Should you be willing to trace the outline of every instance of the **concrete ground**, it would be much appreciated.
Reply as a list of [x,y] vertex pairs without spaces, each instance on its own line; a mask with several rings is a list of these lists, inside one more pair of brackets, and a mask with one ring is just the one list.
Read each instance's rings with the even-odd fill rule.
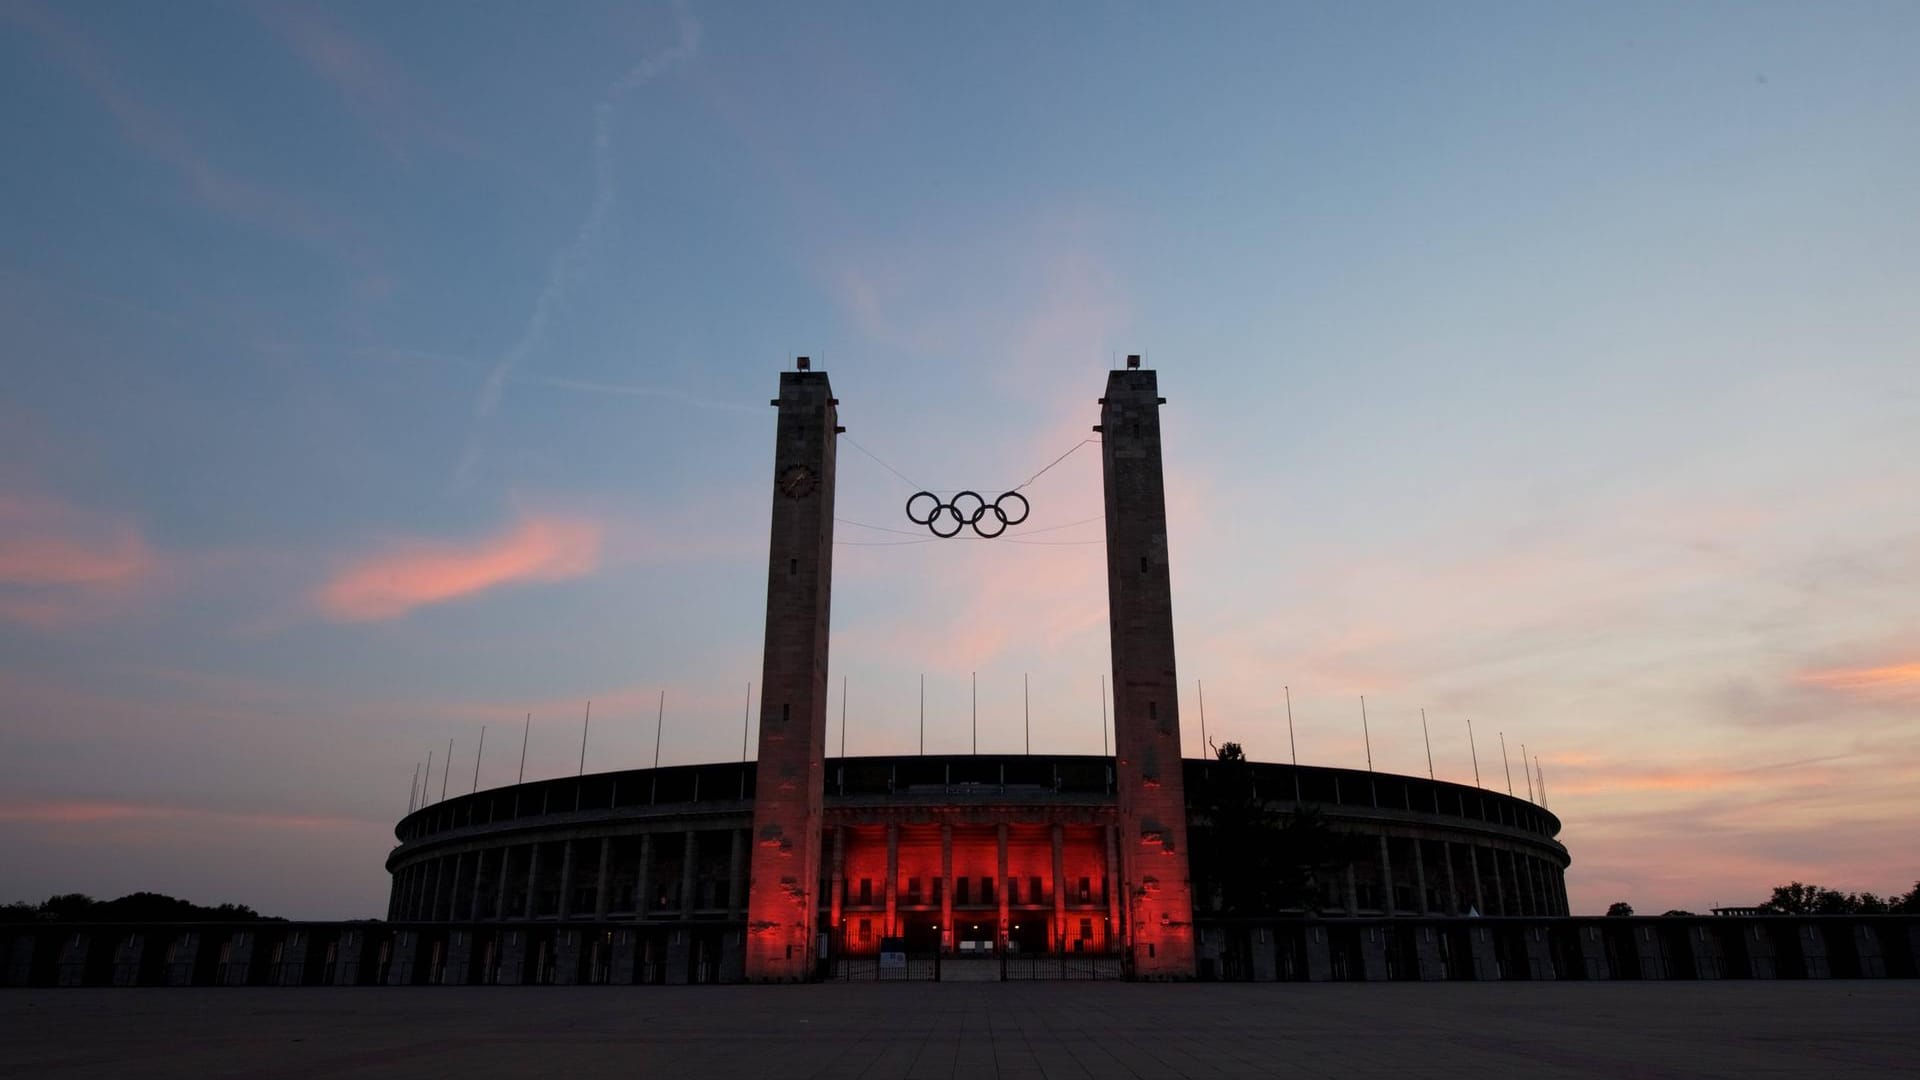
[[796,987],[0,990],[0,1077],[674,1077],[1342,1077],[1848,1077],[1920,1075],[1920,982],[1143,985],[1108,983],[950,984],[832,984]]

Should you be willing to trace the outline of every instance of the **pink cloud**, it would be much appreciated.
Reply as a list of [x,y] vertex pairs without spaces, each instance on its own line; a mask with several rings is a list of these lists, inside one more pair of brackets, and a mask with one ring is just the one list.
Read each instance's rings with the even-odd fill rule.
[[1901,697],[1920,695],[1920,660],[1877,667],[1828,669],[1804,672],[1796,680],[1802,684],[1856,695],[1878,697],[1894,696]]
[[599,566],[602,530],[598,523],[580,519],[548,516],[526,517],[496,536],[466,544],[411,540],[396,543],[343,569],[315,592],[314,601],[327,616],[344,621],[372,621],[399,618],[417,608],[445,602],[516,582],[558,582],[589,574]]
[[105,610],[153,577],[161,563],[134,522],[118,515],[86,509],[44,495],[0,493],[0,617],[42,625],[57,624]]

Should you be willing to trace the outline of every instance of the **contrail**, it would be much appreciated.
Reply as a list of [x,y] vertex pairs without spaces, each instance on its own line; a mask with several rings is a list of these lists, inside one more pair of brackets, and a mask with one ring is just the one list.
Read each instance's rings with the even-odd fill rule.
[[585,393],[624,397],[653,397],[676,401],[692,406],[723,411],[744,413],[759,416],[765,410],[757,410],[739,401],[729,401],[707,398],[670,388],[633,384],[618,384],[542,375],[515,375],[508,380],[513,384],[541,387]]
[[562,303],[585,258],[606,223],[616,196],[611,158],[614,120],[618,106],[631,91],[697,55],[702,29],[682,2],[676,5],[680,36],[676,45],[641,60],[614,83],[594,108],[594,194],[589,209],[570,242],[555,254],[526,326],[515,344],[491,369],[479,392],[474,409],[474,428],[455,474],[456,487],[466,485],[478,456],[478,425],[495,414],[510,374],[541,344],[554,310]]

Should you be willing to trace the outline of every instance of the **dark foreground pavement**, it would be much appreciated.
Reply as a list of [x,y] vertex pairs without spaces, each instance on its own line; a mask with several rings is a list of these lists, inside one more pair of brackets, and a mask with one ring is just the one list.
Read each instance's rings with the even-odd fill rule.
[[1216,985],[1048,984],[833,984],[799,987],[209,989],[0,991],[0,1077],[671,1077],[1363,1077],[1846,1077],[1920,1075],[1920,982]]

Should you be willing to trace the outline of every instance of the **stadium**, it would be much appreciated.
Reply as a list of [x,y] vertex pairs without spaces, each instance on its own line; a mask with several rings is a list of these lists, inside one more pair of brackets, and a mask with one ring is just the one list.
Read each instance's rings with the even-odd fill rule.
[[[416,810],[398,825],[389,919],[403,922],[588,921],[619,924],[625,962],[702,980],[807,980],[864,957],[1040,964],[1049,956],[1145,978],[1189,979],[1202,974],[1195,919],[1289,916],[1565,915],[1559,820],[1529,801],[1428,779],[1331,768],[1181,759],[1156,373],[1131,356],[1100,398],[1114,695],[1113,756],[824,757],[838,403],[825,376],[804,359],[781,377],[773,477],[763,691],[758,761],[598,774],[481,791]],[[988,538],[1025,519],[1025,505],[921,493],[908,502],[908,515],[942,537],[968,527]],[[1316,850],[1284,854],[1306,877],[1281,891],[1233,871],[1285,823]],[[461,961],[491,972],[508,946],[537,971],[556,960],[544,943],[486,938]],[[607,931],[564,960],[597,972],[611,965],[616,939]],[[1214,838],[1197,856],[1188,841]]]
[[[744,976],[756,770],[750,762],[613,772],[510,786],[438,802],[403,819],[388,866],[394,876],[388,921],[462,926],[473,935],[460,943],[477,982],[496,980],[502,966],[525,965],[527,981],[549,981],[554,963],[582,964],[581,981],[734,981]],[[896,938],[912,965],[982,961],[1044,967],[1058,956],[1086,975],[1122,973],[1124,904],[1113,759],[1090,756],[967,755],[827,759],[821,869],[813,891],[825,973],[877,957],[883,941]],[[1259,914],[1281,917],[1552,916],[1567,915],[1558,819],[1526,800],[1446,782],[1344,769],[1258,764],[1247,767],[1252,783],[1281,814],[1306,807],[1349,842],[1354,858],[1328,872],[1309,903]],[[562,952],[553,932],[510,942],[488,924],[528,925],[594,923],[600,932]],[[1186,791],[1207,792],[1222,762],[1183,761]],[[1194,917],[1202,923],[1228,918],[1212,889],[1196,889]],[[421,962],[438,968],[450,943],[441,933]],[[1219,880],[1215,866],[1195,862],[1196,883]],[[1189,814],[1190,836],[1207,828],[1203,808]]]

